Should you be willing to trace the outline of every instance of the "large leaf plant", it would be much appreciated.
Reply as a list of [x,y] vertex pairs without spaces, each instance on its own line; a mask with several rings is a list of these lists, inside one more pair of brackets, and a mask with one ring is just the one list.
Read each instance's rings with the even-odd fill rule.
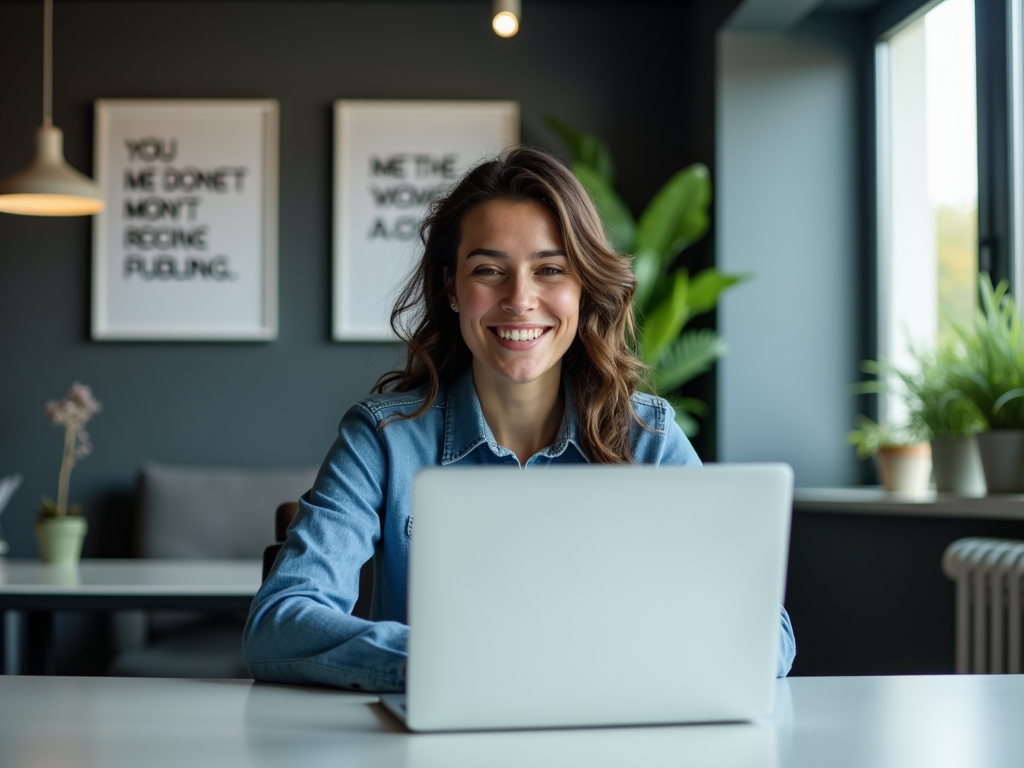
[[678,171],[661,187],[637,219],[615,190],[615,170],[608,147],[601,139],[574,128],[549,115],[545,122],[562,141],[570,156],[572,170],[591,196],[602,219],[608,240],[617,252],[633,256],[632,267],[638,283],[633,303],[638,323],[637,353],[651,371],[648,387],[674,404],[678,424],[691,437],[700,429],[696,417],[707,415],[707,405],[696,398],[682,396],[683,385],[708,370],[728,350],[725,342],[714,330],[685,328],[691,319],[715,309],[720,293],[749,276],[729,275],[708,267],[691,276],[681,253],[703,237],[709,226],[708,208],[711,200],[711,183],[708,168],[698,163]]

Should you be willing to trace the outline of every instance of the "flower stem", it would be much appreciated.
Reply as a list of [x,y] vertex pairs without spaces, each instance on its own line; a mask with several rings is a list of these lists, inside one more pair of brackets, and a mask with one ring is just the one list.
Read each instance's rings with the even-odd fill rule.
[[77,428],[69,424],[66,427],[62,461],[59,476],[57,499],[57,516],[63,516],[67,515],[67,507],[70,475],[74,464],[74,450]]

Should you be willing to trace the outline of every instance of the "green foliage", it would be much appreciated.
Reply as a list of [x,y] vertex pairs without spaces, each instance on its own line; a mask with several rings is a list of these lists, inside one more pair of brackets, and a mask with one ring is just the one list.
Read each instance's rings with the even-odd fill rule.
[[[980,305],[968,323],[950,321],[954,332],[953,338],[940,343],[936,349],[927,353],[911,350],[917,368],[916,372],[903,371],[887,362],[864,361],[861,369],[876,378],[857,386],[859,392],[897,391],[904,397],[910,414],[908,430],[926,439],[966,437],[986,429],[1024,429],[1024,325],[1004,280],[994,288],[988,275],[983,272],[978,278]],[[866,438],[854,444],[863,445]]]
[[48,497],[44,496],[41,501],[38,513],[41,518],[54,518],[66,516],[78,516],[82,515],[82,507],[78,504],[69,505],[66,512],[61,512],[56,501]]
[[876,376],[876,380],[863,383],[857,389],[862,392],[898,391],[904,397],[910,415],[909,427],[925,439],[945,439],[967,437],[983,430],[986,424],[984,416],[976,404],[958,388],[958,379],[970,364],[965,347],[961,344],[945,342],[933,351],[927,353],[911,350],[917,365],[917,371],[913,373],[901,370],[887,362],[865,361],[860,366],[864,372]]
[[982,273],[979,278],[981,304],[969,324],[955,323],[953,327],[956,338],[963,348],[963,358],[950,375],[951,386],[959,396],[973,404],[990,429],[1024,429],[1024,326],[1005,280],[993,289],[989,275]]
[[590,194],[603,221],[608,241],[616,251],[633,256],[633,270],[638,282],[634,302],[638,321],[639,357],[652,369],[652,385],[672,402],[677,412],[677,421],[688,436],[696,433],[699,425],[693,417],[706,414],[706,406],[697,399],[678,397],[678,390],[695,376],[707,371],[726,350],[725,342],[712,330],[685,330],[686,323],[697,316],[714,310],[721,292],[750,277],[746,275],[727,275],[709,267],[690,277],[688,269],[677,261],[682,252],[705,235],[709,225],[708,209],[711,198],[710,174],[706,166],[697,163],[675,173],[654,196],[637,221],[614,188],[614,167],[606,144],[600,139],[578,130],[549,115],[544,120],[562,141],[571,157],[573,171]]
[[860,415],[856,419],[856,428],[847,435],[847,443],[856,446],[858,459],[866,459],[876,454],[880,448],[895,446],[914,445],[926,439],[912,427],[896,427],[889,425],[879,425],[866,416]]

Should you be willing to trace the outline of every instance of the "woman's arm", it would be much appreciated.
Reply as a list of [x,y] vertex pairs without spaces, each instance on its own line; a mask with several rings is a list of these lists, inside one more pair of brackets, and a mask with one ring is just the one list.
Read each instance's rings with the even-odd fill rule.
[[381,535],[381,512],[386,502],[387,456],[374,420],[363,407],[356,405],[343,417],[337,438],[318,475],[314,487],[301,498],[299,510],[274,568],[254,599],[242,639],[246,660],[255,678],[271,682],[316,683],[361,690],[402,691],[408,626],[394,621],[371,622],[350,615],[358,595],[360,567],[371,558]]

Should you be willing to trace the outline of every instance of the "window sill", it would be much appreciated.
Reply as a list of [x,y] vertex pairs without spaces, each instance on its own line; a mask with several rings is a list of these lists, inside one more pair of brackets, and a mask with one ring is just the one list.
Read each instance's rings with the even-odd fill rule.
[[888,493],[877,487],[830,488],[797,488],[794,495],[794,512],[834,513],[926,517],[1024,520],[1024,495],[992,495],[980,498],[970,498],[929,491],[922,495],[908,495]]

